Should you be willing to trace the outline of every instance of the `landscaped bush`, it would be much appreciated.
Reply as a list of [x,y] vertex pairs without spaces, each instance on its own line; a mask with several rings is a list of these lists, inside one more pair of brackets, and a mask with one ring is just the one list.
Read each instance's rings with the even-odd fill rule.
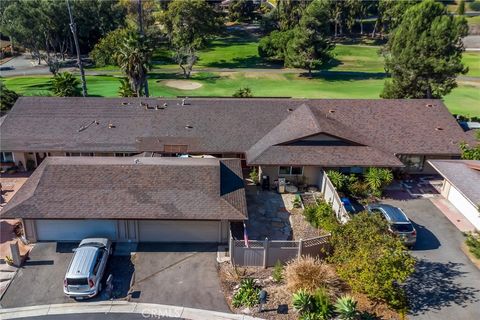
[[404,292],[398,285],[404,282],[414,271],[415,260],[409,253],[400,239],[387,231],[387,222],[379,215],[373,215],[366,212],[353,216],[351,220],[337,229],[332,233],[331,242],[333,252],[328,261],[334,263],[339,277],[349,285],[353,291],[364,293],[370,298],[382,300],[396,308],[404,308],[406,303]]
[[320,228],[329,232],[331,232],[340,225],[335,216],[334,210],[330,204],[324,200],[319,200],[316,205],[305,207],[304,214],[305,218],[312,226],[316,228]]
[[249,178],[254,182],[252,183],[257,184],[259,181],[259,174],[256,168],[254,167],[250,173],[249,174]]
[[465,242],[469,248],[469,250],[476,258],[480,259],[480,236],[479,234],[469,233],[471,234],[467,234],[467,237]]
[[336,304],[335,305],[335,310],[339,315],[340,319],[347,320],[352,320],[356,319],[359,313],[357,309],[357,301],[348,295],[346,296],[339,297]]
[[330,301],[330,298],[327,292],[324,288],[320,288],[313,294],[312,294],[302,288],[292,295],[292,304],[294,308],[300,315],[301,320],[319,319],[323,320],[332,319],[333,315],[333,307]]
[[476,0],[477,1],[474,1],[470,3],[469,4],[469,8],[474,11],[480,11],[480,1]]
[[241,281],[240,286],[237,292],[233,295],[232,305],[237,308],[243,306],[248,307],[252,307],[258,304],[260,288],[259,288],[254,279],[246,278]]
[[285,267],[284,273],[287,289],[292,293],[297,291],[303,289],[312,294],[319,288],[324,287],[333,295],[337,293],[339,285],[339,281],[337,276],[333,267],[322,261],[317,258],[315,258],[308,256],[304,256],[299,259],[291,260]]
[[283,278],[283,266],[280,260],[277,260],[274,266],[272,274],[272,279],[273,277],[274,282],[278,283],[282,282]]
[[379,197],[382,193],[383,189],[390,184],[393,180],[393,174],[390,169],[378,168],[369,168],[364,176],[364,180],[368,186],[372,195]]

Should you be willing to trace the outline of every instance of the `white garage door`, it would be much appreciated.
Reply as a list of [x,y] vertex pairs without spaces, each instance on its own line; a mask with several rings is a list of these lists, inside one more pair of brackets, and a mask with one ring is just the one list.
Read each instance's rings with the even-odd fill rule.
[[453,186],[450,189],[448,196],[448,200],[472,223],[477,229],[480,229],[480,217],[477,208],[469,201]]
[[80,240],[90,237],[106,237],[113,240],[116,239],[116,220],[35,220],[36,227],[37,239],[39,241],[57,241]]
[[170,221],[148,220],[138,220],[139,234],[139,240],[145,242],[219,242],[220,221]]

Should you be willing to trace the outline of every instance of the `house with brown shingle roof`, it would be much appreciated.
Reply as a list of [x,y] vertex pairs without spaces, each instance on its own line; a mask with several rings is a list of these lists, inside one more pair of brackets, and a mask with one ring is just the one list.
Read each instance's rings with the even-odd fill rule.
[[[426,160],[459,158],[461,141],[471,142],[471,137],[465,133],[440,100],[392,100],[304,99],[231,99],[209,98],[182,99],[162,98],[95,98],[21,97],[0,125],[0,144],[2,151],[2,162],[10,161],[20,168],[37,169],[23,193],[1,212],[0,217],[22,218],[32,222],[30,229],[42,229],[31,237],[45,239],[42,233],[69,227],[68,218],[87,224],[83,229],[113,221],[103,229],[115,230],[118,239],[128,239],[128,231],[140,240],[152,221],[168,229],[166,221],[184,221],[185,234],[191,234],[197,222],[206,224],[204,232],[223,240],[223,222],[246,219],[246,213],[239,204],[245,202],[242,192],[232,192],[222,195],[221,188],[223,184],[242,180],[241,167],[258,167],[261,176],[268,176],[272,186],[280,177],[297,184],[319,185],[324,168],[335,168],[347,172],[360,172],[369,167],[387,167],[414,173],[430,173],[434,170]],[[196,183],[203,180],[212,188],[208,198],[198,188],[196,197],[188,198],[189,183],[174,180],[176,175]],[[69,192],[52,192],[42,188],[57,180],[66,184],[62,187]],[[197,159],[188,164],[179,159],[179,155],[194,157],[209,155],[218,159]],[[80,207],[88,198],[99,205]],[[206,204],[201,214],[192,209],[198,204]],[[210,207],[208,220],[216,223],[201,222]],[[170,176],[170,180],[158,180],[157,175]],[[205,161],[207,169],[192,164]],[[191,216],[187,216],[186,202],[191,206]],[[185,196],[187,200],[177,201],[176,194]],[[130,189],[121,181],[132,181]],[[176,167],[171,165],[171,161],[183,164]],[[57,221],[51,225],[44,220]],[[76,188],[75,181],[83,181]],[[167,175],[165,167],[173,172]],[[216,161],[213,169],[210,161]],[[108,206],[100,206],[103,200]],[[136,158],[141,165],[133,163]],[[92,181],[87,191],[88,180]],[[225,166],[231,169],[222,171]]]

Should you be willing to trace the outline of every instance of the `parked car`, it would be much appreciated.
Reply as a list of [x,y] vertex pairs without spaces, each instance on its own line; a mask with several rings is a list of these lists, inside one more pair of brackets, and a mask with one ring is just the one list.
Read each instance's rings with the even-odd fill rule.
[[415,245],[416,241],[416,237],[417,233],[413,225],[404,212],[399,208],[390,205],[384,204],[376,204],[367,206],[367,210],[372,213],[380,213],[386,219],[389,224],[389,230],[393,233],[399,236],[400,238],[407,247],[411,248]]
[[353,214],[357,212],[353,205],[352,204],[349,198],[345,197],[343,197],[342,196],[341,201],[344,207],[347,212]]
[[67,296],[79,299],[86,298],[90,298],[96,296],[102,289],[102,279],[105,271],[108,258],[112,251],[111,240],[104,238],[88,238],[81,241],[78,248],[74,249],[74,254],[66,273],[64,280],[64,292]]

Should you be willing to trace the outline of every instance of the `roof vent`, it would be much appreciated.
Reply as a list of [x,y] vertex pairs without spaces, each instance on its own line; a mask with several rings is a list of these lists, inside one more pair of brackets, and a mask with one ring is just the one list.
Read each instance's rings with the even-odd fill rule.
[[289,112],[293,112],[295,110],[292,108],[287,108],[288,113]]
[[116,126],[114,124],[110,123],[109,122],[108,127],[109,129],[116,128]]
[[186,129],[188,130],[193,129],[193,126],[189,125],[186,125],[185,128]]
[[426,104],[426,107],[431,108],[435,105],[432,104]]
[[440,131],[445,130],[441,127],[436,127],[436,129],[434,130]]
[[134,160],[134,164],[140,164],[140,159],[136,158]]
[[329,113],[333,113],[331,114],[335,113],[335,110],[331,109],[330,111],[329,109]]
[[189,102],[187,101],[188,97],[186,97],[182,99],[182,105],[181,103],[182,106],[189,105]]
[[121,104],[124,106],[126,106],[130,105],[130,102],[122,102]]
[[157,105],[159,104],[155,105],[155,109],[157,110],[161,110],[166,109],[166,105],[165,104],[163,105]]

